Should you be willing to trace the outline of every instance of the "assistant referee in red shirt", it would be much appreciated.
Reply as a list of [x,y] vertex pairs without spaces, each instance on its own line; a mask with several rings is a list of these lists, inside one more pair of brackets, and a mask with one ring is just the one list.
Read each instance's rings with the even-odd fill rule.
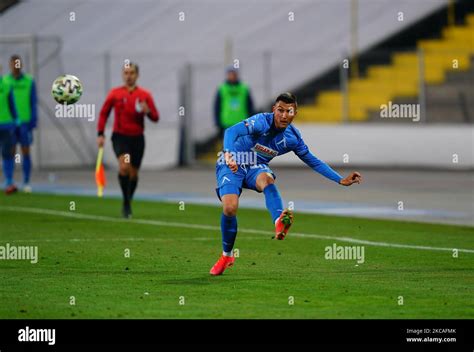
[[113,133],[111,138],[114,150],[119,162],[119,173],[118,177],[123,196],[123,204],[122,213],[125,218],[130,218],[132,214],[131,203],[138,181],[138,173],[144,153],[145,142],[144,135],[144,120],[145,114],[152,122],[157,122],[159,118],[159,114],[156,108],[151,94],[146,90],[136,85],[139,74],[139,68],[137,64],[130,63],[123,66],[122,75],[124,85],[119,87],[113,88],[109,93],[101,110],[97,128],[98,132],[98,136],[97,143],[99,147],[103,146],[105,141],[104,132],[106,123],[112,107],[114,110],[114,118]]

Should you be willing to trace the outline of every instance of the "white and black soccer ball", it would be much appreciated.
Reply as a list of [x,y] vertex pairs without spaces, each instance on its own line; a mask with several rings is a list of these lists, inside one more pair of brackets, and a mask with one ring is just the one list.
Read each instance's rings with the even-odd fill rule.
[[82,95],[83,91],[83,86],[80,80],[75,76],[66,74],[60,76],[53,82],[52,89],[52,96],[58,103],[63,104],[73,104],[79,101]]

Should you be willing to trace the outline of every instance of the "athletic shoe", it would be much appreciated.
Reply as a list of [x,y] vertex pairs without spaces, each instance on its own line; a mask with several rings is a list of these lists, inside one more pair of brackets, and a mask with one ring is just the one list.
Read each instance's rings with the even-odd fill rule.
[[277,220],[275,224],[275,232],[276,234],[274,238],[278,240],[283,240],[286,236],[293,222],[293,213],[291,210],[285,209]]
[[32,187],[28,184],[24,184],[22,188],[22,191],[25,193],[32,193]]
[[4,191],[6,195],[9,195],[14,193],[18,191],[18,188],[13,184],[8,186],[7,186]]
[[228,268],[234,265],[235,259],[236,258],[223,255],[222,255],[216,263],[210,270],[210,274],[215,276],[220,275]]

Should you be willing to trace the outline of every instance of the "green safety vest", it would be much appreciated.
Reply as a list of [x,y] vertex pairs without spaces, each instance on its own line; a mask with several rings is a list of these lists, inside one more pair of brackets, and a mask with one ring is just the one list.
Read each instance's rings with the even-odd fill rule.
[[14,119],[10,111],[9,100],[8,98],[10,93],[11,89],[10,85],[5,81],[4,76],[3,79],[0,75],[0,124],[10,124],[14,122]]
[[11,75],[7,75],[4,77],[8,84],[12,87],[13,91],[15,106],[19,120],[18,122],[22,124],[30,122],[32,114],[31,107],[31,97],[33,85],[33,77],[27,74],[22,74],[21,78],[17,80]]
[[220,110],[220,115],[219,115],[221,124],[225,129],[247,118],[249,113],[247,103],[247,99],[249,92],[248,86],[242,83],[234,84],[230,84],[226,82],[220,85],[219,90],[219,94],[221,99]]

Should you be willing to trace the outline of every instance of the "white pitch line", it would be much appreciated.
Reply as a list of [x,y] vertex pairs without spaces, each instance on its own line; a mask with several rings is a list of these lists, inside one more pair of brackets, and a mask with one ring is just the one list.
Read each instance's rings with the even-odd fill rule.
[[[63,242],[67,241],[72,242],[92,242],[96,241],[101,242],[109,242],[113,241],[118,242],[128,242],[161,241],[168,241],[171,239],[165,238],[63,238],[53,239],[35,238],[33,239],[10,239],[5,242],[22,242],[26,243],[37,242]],[[185,238],[180,237],[179,240],[182,241],[216,241],[216,236],[212,237]],[[261,236],[257,237],[245,237],[240,240],[261,240],[265,239]]]
[[[50,239],[37,238],[33,239],[22,239],[18,240],[14,239],[7,240],[7,242],[23,242],[27,243],[34,242],[63,242],[67,241],[72,242],[108,242],[112,241],[121,242],[133,242],[156,241],[165,241],[170,240],[165,238],[66,238]],[[212,238],[187,238],[182,240],[190,241],[195,240],[195,241],[204,240],[212,240]]]
[[[34,208],[28,207],[4,206],[0,206],[0,210],[15,211],[31,213],[51,215],[68,217],[77,219],[96,220],[100,221],[130,223],[158,226],[195,229],[215,231],[220,231],[220,227],[216,226],[194,224],[184,223],[168,222],[156,220],[134,219],[125,219],[103,216],[85,214],[47,209]],[[298,233],[292,232],[290,236],[295,237],[329,240],[335,240],[343,242],[362,244],[373,246],[411,249],[439,251],[452,251],[455,249],[459,252],[470,253],[474,253],[474,249],[468,249],[410,245],[393,243],[369,241],[348,237],[340,237],[314,234]],[[242,228],[238,232],[266,235],[270,236],[274,234],[272,231],[266,231],[254,229],[248,229]]]

